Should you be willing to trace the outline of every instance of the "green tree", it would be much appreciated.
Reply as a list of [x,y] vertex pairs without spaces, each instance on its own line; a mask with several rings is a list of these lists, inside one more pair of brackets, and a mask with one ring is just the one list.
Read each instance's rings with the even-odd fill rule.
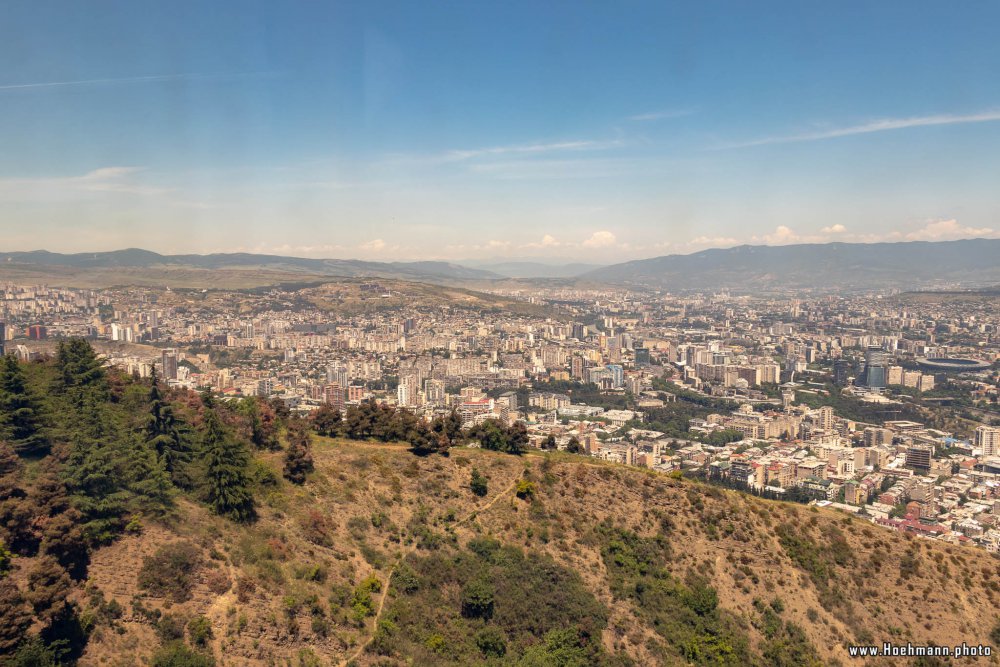
[[248,397],[239,401],[237,410],[247,420],[248,438],[251,444],[258,449],[268,449],[273,450],[278,448],[278,441],[274,426],[274,418],[273,411],[267,406],[268,415],[271,419],[265,420],[264,407],[257,397]]
[[43,429],[39,403],[26,386],[24,374],[20,364],[12,355],[5,355],[0,363],[0,439],[8,441],[20,456],[40,456],[49,452],[50,442]]
[[37,507],[21,484],[23,477],[23,464],[8,443],[0,441],[0,539],[14,552],[25,555],[33,555],[37,545],[37,536],[35,526]]
[[87,390],[96,394],[100,399],[107,400],[109,396],[109,389],[103,364],[97,356],[90,344],[79,338],[60,342],[56,359],[57,376],[54,388],[58,392],[67,395],[77,408],[83,406],[83,397]]
[[163,467],[174,484],[182,488],[191,488],[192,482],[188,467],[191,460],[190,434],[185,424],[176,418],[172,405],[164,399],[162,394],[154,366],[150,381],[150,388],[147,399],[149,408],[144,429],[145,444],[154,450]]
[[233,439],[224,427],[210,400],[209,405],[204,410],[203,445],[208,503],[216,513],[238,522],[252,521],[256,516],[255,502],[250,489],[250,481],[247,471],[249,457],[244,446]]
[[452,444],[460,444],[463,439],[462,419],[457,410],[453,408],[445,419],[445,432]]
[[89,542],[98,544],[110,542],[119,534],[124,524],[123,518],[127,510],[131,495],[126,486],[126,481],[133,474],[127,460],[119,456],[121,452],[114,441],[105,441],[89,443],[82,439],[74,444],[67,465],[63,468],[70,492],[72,504],[84,517],[83,530]]
[[314,469],[313,459],[310,450],[310,440],[308,428],[306,422],[301,419],[294,419],[289,421],[287,437],[288,443],[284,459],[284,467],[283,472],[286,479],[296,484],[304,484],[307,475]]
[[340,410],[336,409],[329,405],[325,404],[310,414],[310,419],[314,430],[321,436],[334,437],[340,434],[343,421],[343,417]]

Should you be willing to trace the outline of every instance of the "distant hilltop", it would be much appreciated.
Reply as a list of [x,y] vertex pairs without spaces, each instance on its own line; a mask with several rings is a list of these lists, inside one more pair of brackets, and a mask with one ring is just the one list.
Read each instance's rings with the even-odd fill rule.
[[496,273],[445,262],[428,261],[408,262],[372,262],[359,260],[317,259],[246,253],[232,253],[165,255],[142,249],[131,248],[117,251],[65,254],[46,251],[0,253],[0,261],[4,265],[26,265],[83,269],[134,268],[156,268],[241,269],[245,270],[262,269],[302,275],[306,277],[376,277],[418,280],[482,280],[501,279],[505,277]]
[[972,239],[968,240],[929,242],[800,244],[780,246],[741,246],[725,249],[711,249],[687,255],[671,255],[617,264],[585,273],[580,278],[595,282],[652,286],[675,290],[726,290],[743,291],[782,289],[837,290],[858,290],[882,288],[915,289],[989,286],[1000,283],[1000,239]]

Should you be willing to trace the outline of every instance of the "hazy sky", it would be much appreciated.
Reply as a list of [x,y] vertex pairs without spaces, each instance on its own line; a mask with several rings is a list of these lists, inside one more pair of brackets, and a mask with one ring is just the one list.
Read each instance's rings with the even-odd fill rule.
[[135,246],[163,252],[255,251],[311,256],[399,259],[535,258],[607,262],[744,243],[784,243],[823,240],[937,239],[1000,235],[1000,2],[970,2],[528,2],[276,2],[4,0],[0,10],[0,250],[92,251]]

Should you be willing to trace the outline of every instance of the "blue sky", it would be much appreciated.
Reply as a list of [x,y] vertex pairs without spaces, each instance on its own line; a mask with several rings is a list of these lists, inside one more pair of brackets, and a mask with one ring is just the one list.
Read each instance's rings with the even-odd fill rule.
[[452,260],[526,258],[607,262],[745,243],[942,239],[1000,235],[998,184],[1000,173],[1000,43],[995,38],[1000,5],[987,2],[698,3],[480,2],[63,2],[7,0],[0,8],[0,223],[3,250],[91,251],[136,246],[163,252],[257,251],[309,256]]

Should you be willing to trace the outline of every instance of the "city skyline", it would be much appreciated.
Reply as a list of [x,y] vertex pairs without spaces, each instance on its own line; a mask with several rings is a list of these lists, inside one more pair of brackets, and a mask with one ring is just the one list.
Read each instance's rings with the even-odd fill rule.
[[238,13],[219,6],[101,3],[101,9],[12,3],[0,32],[0,57],[10,63],[0,83],[0,214],[6,219],[4,250],[94,251],[137,246],[165,253],[245,252],[376,260],[537,260],[602,264],[744,244],[937,240],[1000,236],[993,182],[1000,142],[1000,100],[985,82],[1000,63],[1000,51],[988,31],[1000,12],[990,5],[968,5],[960,15],[928,3],[862,5],[835,10],[778,3],[762,9],[635,5],[629,13],[590,3],[570,14],[554,6],[334,5],[240,3]]

